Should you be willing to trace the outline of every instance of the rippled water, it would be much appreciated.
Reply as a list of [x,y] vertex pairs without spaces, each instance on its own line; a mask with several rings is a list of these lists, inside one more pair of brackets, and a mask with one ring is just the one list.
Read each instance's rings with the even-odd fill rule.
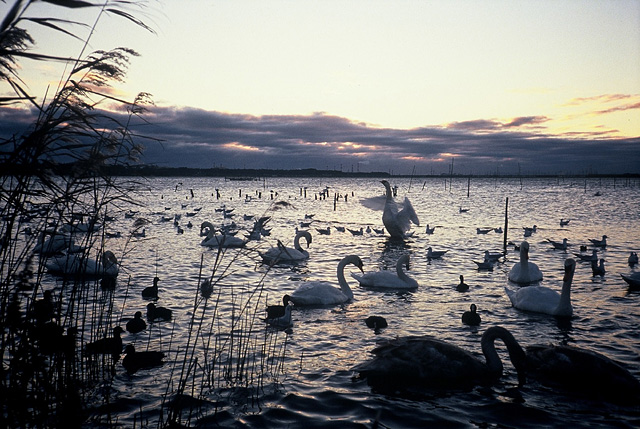
[[[223,259],[232,265],[213,293],[220,298],[216,317],[224,323],[232,319],[232,312],[264,280],[260,304],[275,303],[306,280],[335,280],[336,264],[346,254],[360,255],[367,271],[392,268],[399,254],[409,251],[412,256],[410,274],[421,286],[413,292],[380,292],[362,288],[350,281],[356,299],[347,304],[325,308],[294,309],[292,330],[271,334],[278,347],[287,342],[278,376],[258,389],[245,392],[238,388],[225,397],[219,387],[200,397],[218,402],[216,411],[207,410],[190,424],[259,427],[362,427],[379,420],[381,427],[474,427],[478,426],[545,427],[640,427],[640,409],[579,398],[530,383],[517,392],[515,370],[507,361],[502,381],[494,387],[416,397],[394,397],[374,393],[365,381],[353,381],[351,367],[367,359],[377,340],[415,334],[431,334],[480,355],[480,335],[489,326],[500,325],[510,330],[522,345],[563,342],[601,352],[623,363],[636,377],[640,377],[640,292],[630,292],[618,273],[629,273],[628,251],[640,251],[640,187],[638,183],[609,179],[453,179],[392,179],[390,184],[398,186],[398,200],[409,197],[422,223],[403,247],[389,241],[387,236],[365,232],[361,237],[336,230],[335,226],[382,228],[381,213],[361,206],[360,199],[383,194],[384,188],[377,179],[271,179],[245,182],[211,178],[151,179],[139,194],[144,204],[137,216],[150,220],[145,238],[129,241],[125,238],[108,239],[107,247],[119,256],[121,264],[115,307],[122,310],[122,324],[148,303],[140,297],[140,289],[150,285],[155,274],[161,279],[159,304],[174,309],[175,323],[152,324],[145,334],[124,334],[124,342],[169,352],[165,366],[128,375],[119,367],[112,384],[115,413],[124,426],[152,424],[161,418],[158,411],[164,395],[173,390],[182,360],[180,353],[188,339],[203,259],[203,276],[209,276],[218,252],[200,246],[199,225],[205,220],[217,225],[232,223],[214,209],[234,209],[236,226],[250,230],[253,220],[243,221],[243,215],[270,216],[271,235],[249,245],[249,250],[228,250]],[[498,233],[476,234],[476,228],[504,226],[508,197],[508,241],[523,241],[523,227],[537,225],[537,232],[528,238],[531,258],[545,274],[542,284],[560,290],[564,260],[590,239],[608,235],[608,246],[601,254],[606,260],[607,275],[593,278],[589,264],[578,263],[572,288],[573,318],[564,324],[552,317],[525,313],[512,308],[504,290],[509,270],[519,257],[512,247],[493,271],[478,271],[473,261],[481,261],[485,250],[500,251],[504,236]],[[275,245],[278,239],[289,246],[306,213],[313,215],[309,261],[296,267],[265,267],[256,253]],[[483,321],[479,328],[464,326],[459,317],[475,302]],[[370,315],[385,316],[390,326],[378,333],[366,327],[364,319]],[[134,221],[120,214],[107,230],[127,235]],[[561,240],[567,237],[571,246],[568,253],[555,250],[545,239]],[[442,260],[426,261],[426,248],[449,251]],[[182,235],[173,224],[160,218],[181,213]],[[463,294],[455,290],[461,273],[471,288]],[[425,225],[438,226],[432,235],[425,234]],[[320,235],[315,228],[331,228],[330,235]],[[559,227],[560,218],[571,219],[569,226]],[[328,198],[319,197],[321,191],[328,187]],[[334,204],[334,194],[344,196]],[[202,207],[194,217],[186,215]],[[460,214],[460,206],[470,210]]]

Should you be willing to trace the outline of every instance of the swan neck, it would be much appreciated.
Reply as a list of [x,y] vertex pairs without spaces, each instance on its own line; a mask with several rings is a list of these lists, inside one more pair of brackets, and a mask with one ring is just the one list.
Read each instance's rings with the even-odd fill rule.
[[409,278],[405,272],[404,273],[403,267],[405,264],[405,258],[400,258],[397,262],[396,268],[397,276],[401,279],[407,281]]
[[483,353],[486,359],[486,365],[492,375],[498,377],[503,373],[503,365],[495,347],[495,339],[499,338],[503,341],[507,348],[511,362],[517,370],[520,383],[524,383],[524,373],[526,356],[524,351],[512,334],[505,329],[500,327],[491,327],[484,332],[481,341],[481,345]]
[[386,196],[387,200],[391,199],[393,198],[390,185],[388,183],[384,183],[384,184],[386,191]]
[[350,299],[354,298],[353,297],[353,293],[346,280],[344,273],[345,266],[350,262],[344,259],[338,264],[337,272],[337,276],[341,291]]
[[556,313],[560,315],[571,312],[571,290],[572,282],[574,271],[567,271],[563,279],[563,284],[557,311],[556,309]]

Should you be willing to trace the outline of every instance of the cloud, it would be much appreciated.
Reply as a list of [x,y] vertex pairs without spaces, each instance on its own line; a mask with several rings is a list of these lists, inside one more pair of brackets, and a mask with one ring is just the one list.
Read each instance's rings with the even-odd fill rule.
[[574,106],[587,103],[594,102],[606,103],[616,101],[628,99],[632,97],[632,95],[626,94],[603,94],[595,96],[589,97],[584,97],[574,98],[570,100],[562,106]]
[[[499,169],[501,173],[579,173],[591,170],[603,173],[640,173],[640,137],[612,139],[602,130],[591,133],[552,135],[543,128],[549,118],[542,116],[519,117],[503,121],[488,119],[452,123],[440,126],[403,129],[383,128],[320,112],[307,115],[269,115],[259,116],[211,111],[186,107],[151,107],[144,121],[137,119],[131,123],[135,134],[160,139],[162,143],[140,139],[146,148],[141,161],[162,166],[207,168],[214,167],[292,169],[313,168],[352,171],[356,165],[363,171],[392,172],[396,174],[410,174],[415,167],[416,174],[447,173],[453,156],[456,170],[459,174],[489,174]],[[4,137],[24,131],[34,118],[17,109],[3,108],[0,112],[0,134]],[[124,122],[124,112],[114,112],[119,119]]]
[[636,103],[627,104],[620,106],[613,107],[608,109],[602,110],[595,112],[598,114],[607,114],[616,112],[629,110],[640,109],[640,102],[636,102]]

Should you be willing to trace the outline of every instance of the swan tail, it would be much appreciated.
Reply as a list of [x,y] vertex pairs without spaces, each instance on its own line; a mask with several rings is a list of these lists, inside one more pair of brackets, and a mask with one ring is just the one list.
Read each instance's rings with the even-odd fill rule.
[[512,304],[512,306],[515,306],[515,291],[513,291],[505,287],[504,289]]

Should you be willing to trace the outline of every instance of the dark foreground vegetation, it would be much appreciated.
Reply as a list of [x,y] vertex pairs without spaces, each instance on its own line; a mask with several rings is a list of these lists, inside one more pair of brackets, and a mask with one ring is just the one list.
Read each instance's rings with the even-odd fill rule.
[[[153,32],[136,14],[141,11],[141,2],[59,0],[46,2],[64,18],[37,17],[36,1],[17,0],[9,3],[6,15],[0,18],[0,83],[3,89],[0,105],[37,111],[37,120],[20,134],[0,140],[0,305],[0,427],[106,427],[123,426],[113,406],[113,381],[116,371],[122,371],[122,352],[126,353],[124,365],[129,373],[148,364],[136,351],[123,347],[120,326],[124,304],[116,299],[115,287],[128,290],[130,281],[117,275],[130,243],[127,238],[124,253],[116,256],[105,250],[105,224],[112,216],[136,206],[137,180],[112,178],[119,169],[136,164],[141,148],[135,126],[143,122],[144,108],[152,103],[150,95],[141,91],[133,100],[115,99],[109,85],[123,80],[130,58],[138,54],[131,49],[122,47],[86,53],[96,24],[108,14]],[[281,337],[254,330],[262,289],[260,283],[248,295],[232,300],[239,311],[228,325],[218,323],[217,306],[221,296],[203,294],[199,284],[193,286],[194,298],[187,345],[166,358],[174,365],[161,397],[162,406],[154,411],[153,418],[134,418],[134,426],[178,427],[192,424],[198,418],[215,415],[217,407],[202,397],[218,389],[239,386],[249,390],[260,388],[268,372],[277,380],[277,357],[285,351]],[[66,64],[66,74],[44,99],[32,95],[19,72],[35,62]],[[36,43],[27,29],[31,25],[82,42],[81,53],[75,58],[34,51]],[[234,257],[219,251],[212,266],[202,270],[210,286],[226,275]],[[54,282],[46,280],[51,263],[62,259],[73,264],[60,266],[72,272]],[[94,12],[94,19],[89,24],[68,18],[80,10]],[[94,108],[102,104],[117,105],[118,116]],[[148,221],[137,219],[128,235],[133,236]],[[153,364],[161,363],[160,355],[154,355]],[[216,339],[211,338],[215,323]]]

